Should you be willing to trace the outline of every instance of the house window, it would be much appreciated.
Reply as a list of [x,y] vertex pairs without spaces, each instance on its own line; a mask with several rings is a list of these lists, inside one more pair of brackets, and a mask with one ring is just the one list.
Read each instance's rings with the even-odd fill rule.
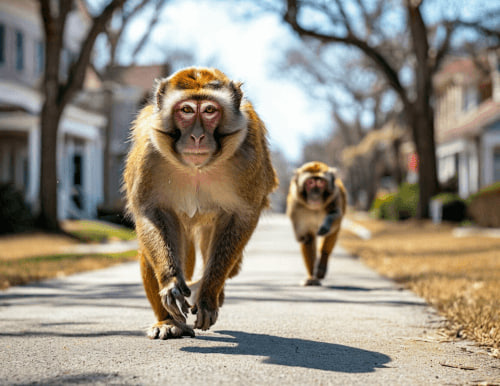
[[464,90],[462,104],[462,111],[467,111],[471,109],[476,106],[477,106],[478,102],[478,90],[473,86],[469,86]]
[[0,24],[0,65],[3,65],[5,62],[5,26]]
[[18,71],[22,71],[24,68],[24,39],[23,35],[20,31],[16,31],[16,60],[15,64],[16,68]]
[[83,162],[82,155],[76,153],[73,157],[73,176],[72,181],[73,179],[72,198],[73,202],[79,210],[83,208],[83,201],[82,182],[83,166]]
[[36,44],[36,61],[35,65],[36,71],[36,75],[40,75],[44,72],[45,60],[45,47],[43,42],[39,40]]
[[494,152],[494,165],[493,163],[494,171],[494,181],[492,182],[496,182],[500,181],[500,148],[496,148]]

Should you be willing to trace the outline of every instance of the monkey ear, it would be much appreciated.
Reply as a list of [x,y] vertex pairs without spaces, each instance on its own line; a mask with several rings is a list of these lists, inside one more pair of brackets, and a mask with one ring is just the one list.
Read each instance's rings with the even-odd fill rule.
[[294,176],[294,179],[296,183],[298,191],[301,192],[304,190],[305,181],[310,177],[311,177],[310,173],[304,172],[303,173],[302,169],[297,169]]
[[243,94],[242,89],[241,91],[242,82],[235,82],[231,81],[229,85],[232,93],[233,107],[234,105],[235,110],[239,110]]
[[300,174],[298,169],[296,169],[291,179],[292,183],[296,185],[296,187],[300,192],[299,179],[299,174]]
[[162,106],[163,98],[165,94],[168,84],[168,79],[164,78],[160,78],[162,79],[156,79],[155,82],[154,90],[155,106],[157,111],[161,110]]
[[331,191],[333,191],[333,190],[335,186],[335,180],[338,172],[336,168],[332,167],[329,167],[328,170],[329,177],[329,182]]

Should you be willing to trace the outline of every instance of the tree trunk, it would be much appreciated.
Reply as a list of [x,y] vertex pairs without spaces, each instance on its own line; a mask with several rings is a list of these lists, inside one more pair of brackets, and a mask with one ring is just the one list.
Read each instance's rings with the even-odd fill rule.
[[404,170],[401,164],[400,159],[400,155],[401,139],[397,138],[398,139],[395,139],[392,146],[393,146],[394,158],[394,164],[393,175],[397,185],[400,186],[404,179]]
[[48,0],[39,0],[45,35],[45,67],[43,83],[43,90],[45,99],[41,115],[41,144],[42,156],[41,163],[40,212],[38,222],[41,227],[50,231],[61,231],[58,219],[58,201],[57,136],[60,120],[65,107],[82,87],[94,44],[97,37],[104,29],[116,9],[121,8],[126,0],[113,0],[104,8],[101,14],[93,18],[92,23],[85,39],[83,39],[77,59],[71,65],[65,80],[60,79],[60,59],[63,46],[65,27],[68,14],[73,8],[75,2],[68,0],[60,0],[56,2]]
[[107,210],[112,207],[111,194],[111,186],[110,179],[111,175],[112,159],[111,148],[113,124],[112,120],[113,116],[112,112],[113,92],[111,88],[111,82],[108,83],[110,84],[106,86],[104,93],[104,103],[106,114],[107,122],[105,128],[104,155],[104,169],[103,173],[104,187],[104,206]]
[[[434,135],[434,125],[432,112],[427,114],[417,113],[418,109],[412,113],[411,126],[414,140],[418,157],[419,194],[419,203],[417,209],[417,218],[429,218],[429,206],[431,198],[438,193],[437,170]],[[420,107],[429,108],[431,107],[427,105]]]
[[377,150],[374,150],[373,154],[365,161],[364,170],[367,175],[366,181],[364,185],[366,189],[366,201],[365,205],[364,210],[369,211],[376,196],[379,184],[380,178],[380,170],[379,166],[380,158],[381,153]]
[[432,67],[429,61],[429,45],[427,35],[427,30],[420,9],[421,4],[407,0],[408,21],[411,33],[411,39],[416,59],[415,68],[416,98],[411,107],[409,116],[418,157],[419,167],[419,204],[417,208],[417,218],[429,218],[429,205],[431,197],[438,192],[437,174],[435,150],[434,129],[434,114],[431,102],[433,92],[432,83]]
[[58,187],[57,164],[57,131],[61,115],[60,109],[53,103],[46,101],[43,106],[41,116],[41,174],[40,195],[40,201],[41,207],[38,221],[40,226],[46,230],[56,232],[61,230],[58,220],[58,208],[57,191]]

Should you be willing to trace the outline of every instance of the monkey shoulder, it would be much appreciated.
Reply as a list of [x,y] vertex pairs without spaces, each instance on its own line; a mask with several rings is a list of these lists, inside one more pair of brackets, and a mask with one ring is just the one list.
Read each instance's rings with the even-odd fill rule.
[[240,194],[247,197],[252,201],[255,199],[259,202],[270,193],[278,187],[278,179],[275,171],[272,165],[263,123],[260,121],[261,127],[256,126],[255,122],[249,125],[245,139],[235,154],[233,159],[229,160],[228,167],[234,168],[230,174],[236,177],[239,181],[235,184],[239,187]]

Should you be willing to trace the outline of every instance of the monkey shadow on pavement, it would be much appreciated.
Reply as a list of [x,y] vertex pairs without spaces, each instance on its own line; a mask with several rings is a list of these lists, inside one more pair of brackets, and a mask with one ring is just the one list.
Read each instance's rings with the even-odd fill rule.
[[[223,336],[198,336],[197,339],[232,344],[228,346],[206,347],[185,347],[180,350],[187,352],[203,354],[248,355],[268,357],[262,362],[272,364],[348,373],[366,373],[373,372],[378,368],[386,368],[385,364],[391,361],[390,357],[382,353],[336,344],[300,339],[282,337],[273,335],[249,333],[238,331],[216,331]],[[237,346],[232,345],[237,342]]]

